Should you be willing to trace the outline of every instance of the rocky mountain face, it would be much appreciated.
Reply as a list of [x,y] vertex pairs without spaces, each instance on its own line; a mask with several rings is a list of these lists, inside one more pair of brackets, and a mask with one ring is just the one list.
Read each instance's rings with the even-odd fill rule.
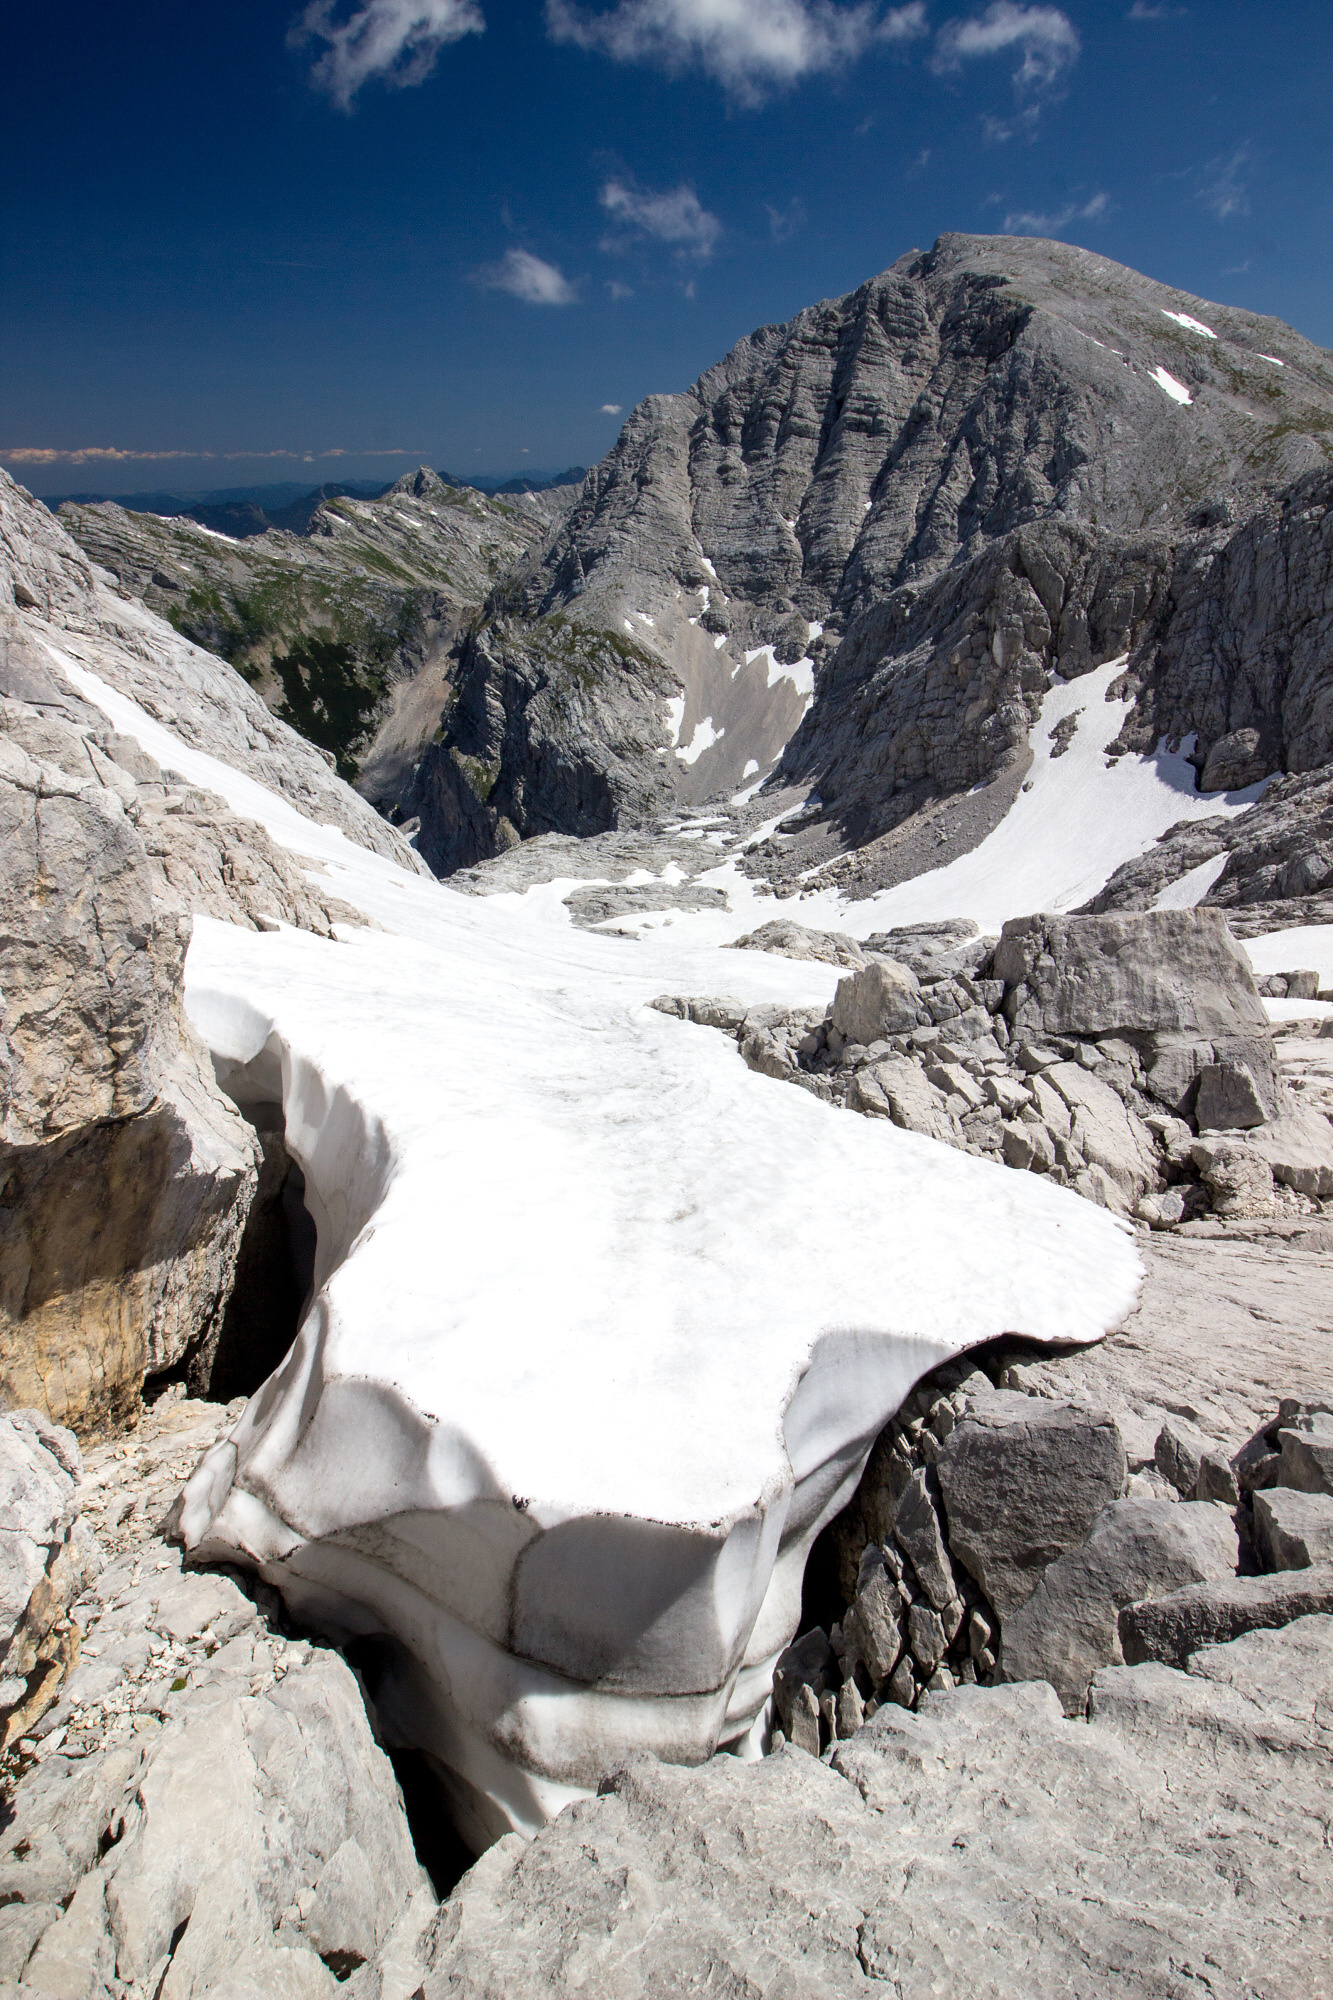
[[81,548],[127,592],[164,617],[185,637],[230,661],[281,718],[335,757],[339,772],[384,810],[392,808],[436,725],[450,686],[450,651],[460,629],[506,570],[549,531],[573,498],[574,488],[496,498],[459,486],[422,466],[375,501],[334,492],[289,529],[268,528],[240,537],[188,517],[129,512],[115,504],[61,506],[59,519]]
[[1194,734],[1203,783],[1223,789],[1281,769],[1310,769],[1329,755],[1319,691],[1331,546],[1325,527],[1333,440],[1333,358],[1275,321],[1197,300],[1080,249],[1048,242],[946,235],[849,294],[749,336],[684,394],[645,400],[586,483],[562,529],[491,595],[485,620],[462,643],[456,690],[409,797],[431,865],[445,873],[538,832],[601,832],[674,802],[695,804],[770,773],[819,792],[829,821],[826,851],[871,843],[930,802],[984,789],[975,838],[1005,810],[1021,778],[1041,697],[1053,683],[1125,654],[1138,699],[1124,749]]

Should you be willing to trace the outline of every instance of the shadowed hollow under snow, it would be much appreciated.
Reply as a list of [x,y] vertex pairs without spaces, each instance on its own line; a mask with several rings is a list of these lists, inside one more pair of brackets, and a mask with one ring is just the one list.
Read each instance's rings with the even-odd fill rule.
[[529,1829],[637,1747],[688,1763],[744,1736],[768,1697],[773,1661],[796,1627],[804,1561],[815,1532],[849,1497],[872,1439],[916,1378],[946,1355],[1009,1331],[1063,1343],[1096,1340],[1132,1306],[1140,1265],[1125,1228],[1076,1195],[819,1101],[747,1069],[726,1037],[650,1010],[656,992],[726,992],[750,1003],[823,1004],[839,976],[833,969],[656,933],[639,943],[571,928],[560,882],[521,896],[465,897],[370,854],[179,739],[83,669],[60,662],[85,695],[157,759],[261,821],[284,846],[325,865],[321,884],[385,926],[325,940],[285,928],[265,934],[197,918],[187,964],[187,1006],[238,1101],[280,1100],[320,1237],[315,1296],[296,1346],[186,1488],[185,1537],[200,1552],[256,1563],[308,1615],[341,1634],[387,1635],[395,1646],[380,1697],[387,1727],[426,1749],[446,1772],[477,1844],[513,1825]]

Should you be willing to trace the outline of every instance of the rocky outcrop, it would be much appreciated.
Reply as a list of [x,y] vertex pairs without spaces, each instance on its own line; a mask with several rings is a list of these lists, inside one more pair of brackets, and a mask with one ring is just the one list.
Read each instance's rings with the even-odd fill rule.
[[146,1373],[172,1366],[216,1336],[255,1179],[256,1145],[243,1121],[217,1088],[207,1056],[184,1019],[180,987],[190,920],[173,900],[161,899],[162,879],[134,822],[140,810],[138,783],[82,733],[26,704],[7,701],[0,745],[0,898],[5,913],[0,955],[5,1067],[0,1153],[6,1184],[0,1219],[0,1383],[11,1402],[35,1407],[83,1432],[127,1418]]
[[0,1848],[0,1980],[7,1995],[156,1994],[234,2000],[328,2000],[342,1990],[355,2000],[406,2000],[423,1975],[417,1947],[437,1900],[415,1853],[394,1771],[374,1738],[357,1678],[338,1654],[284,1630],[270,1594],[264,1608],[226,1576],[191,1573],[159,1532],[183,1460],[239,1412],[170,1399],[150,1410],[132,1444],[91,1450],[84,1498],[105,1532],[111,1559],[88,1590],[78,1583],[69,1628],[83,1639],[75,1668],[41,1718],[30,1713],[7,1762],[9,1798]]
[[47,512],[8,482],[0,483],[0,589],[12,606],[0,610],[0,884],[4,1065],[0,1110],[0,1385],[8,1399],[85,1433],[129,1419],[145,1375],[185,1366],[206,1381],[256,1180],[256,1137],[215,1084],[211,1063],[182,1013],[182,971],[193,911],[257,929],[286,922],[328,937],[335,922],[356,914],[317,891],[262,827],[233,813],[220,798],[162,769],[77,692],[77,652],[101,679],[120,678],[152,701],[182,688],[181,734],[218,729],[206,744],[287,788],[289,797],[418,866],[397,836],[341,787],[315,752],[265,714],[267,737],[251,729],[244,684],[219,662],[193,655],[162,626],[122,629],[107,593]]
[[6,689],[15,698],[40,701],[46,674],[87,672],[133,700],[187,744],[256,779],[314,821],[339,827],[351,840],[415,873],[425,869],[403,838],[333,774],[333,759],[274,716],[261,698],[227,663],[188,642],[131,596],[115,591],[43,505],[0,471],[0,659],[5,663]]
[[[871,962],[842,980],[828,1009],[784,1010],[665,995],[653,1003],[663,1011],[732,1033],[749,1067],[900,1127],[1050,1178],[1121,1214],[1167,1229],[1208,1211],[1238,1219],[1307,1212],[1333,1190],[1333,1127],[1322,1105],[1292,1095],[1279,1072],[1273,1037],[1247,961],[1219,912],[1185,909],[1143,914],[1013,919],[997,940],[959,938],[957,925],[938,936],[876,934],[859,947]],[[885,951],[913,956],[920,972]]]
[[81,1467],[77,1443],[69,1431],[53,1426],[38,1411],[22,1410],[0,1416],[0,1641],[0,1751],[6,1751],[50,1705],[63,1679],[78,1659],[79,1634],[69,1617],[70,1608],[102,1565],[99,1548],[80,1519],[76,1493]]
[[600,1796],[563,1814],[528,1847],[509,1839],[483,1859],[439,1912],[430,1942],[424,2000],[527,2000],[573,1985],[591,2000],[647,2000],[650,1995],[698,1990],[847,1996],[880,1984],[910,2000],[966,1990],[1016,2000],[1044,1991],[1150,2000],[1206,1977],[1217,1994],[1301,1992],[1322,1977],[1330,1877],[1323,1827],[1333,1620],[1315,1617],[1194,1654],[1185,1673],[1156,1664],[1103,1670],[1094,1681],[1088,1719],[1066,1719],[1050,1687],[961,1688],[929,1695],[916,1715],[888,1705],[825,1765],[793,1748],[752,1767],[722,1757],[694,1774],[639,1760],[611,1777]]
[[295,533],[276,528],[238,540],[191,519],[132,512],[111,503],[62,506],[59,521],[96,565],[193,643],[230,661],[283,720],[336,758],[339,771],[377,805],[395,807],[436,724],[451,682],[455,641],[500,575],[542,538],[575,497],[576,487],[537,496],[488,497],[420,467],[375,500],[340,494],[323,500]]
[[[1030,730],[1050,682],[1129,654],[1140,699],[1135,738],[1195,734],[1207,784],[1233,786],[1320,761],[1317,685],[1319,578],[1328,558],[1320,520],[1333,376],[1327,355],[1274,322],[1190,298],[1077,248],[1036,241],[946,235],[851,293],[749,336],[683,395],[647,399],[587,481],[563,529],[497,590],[463,659],[431,782],[417,797],[434,865],[446,871],[500,850],[536,787],[534,830],[582,830],[590,768],[600,776],[599,827],[625,826],[666,794],[698,802],[770,772],[819,792],[838,841],[858,845],[890,830],[932,801],[994,784],[993,821],[1022,780]],[[1255,607],[1228,692],[1199,678],[1214,628]],[[623,634],[659,668],[629,671],[606,656],[608,634]],[[453,751],[486,766],[485,791],[475,807],[461,791]],[[1281,634],[1298,622],[1304,636],[1288,663]],[[570,687],[570,657],[585,664],[587,692]]]

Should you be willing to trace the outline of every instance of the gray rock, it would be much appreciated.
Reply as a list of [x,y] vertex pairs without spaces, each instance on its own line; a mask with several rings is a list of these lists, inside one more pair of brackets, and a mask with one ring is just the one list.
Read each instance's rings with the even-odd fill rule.
[[1248,962],[1218,912],[1189,909],[1095,916],[1035,916],[1006,922],[994,955],[994,975],[1006,981],[1005,1014],[1016,1035],[1102,1036],[1122,1033],[1167,1032],[1215,1042],[1217,1036],[1268,1036],[1267,1019]]
[[1253,1077],[1245,1064],[1204,1064],[1199,1071],[1195,1115],[1200,1132],[1251,1128],[1265,1123],[1269,1113]]
[[1231,1580],[1190,1586],[1158,1598],[1127,1605],[1119,1612],[1118,1629],[1123,1658],[1130,1665],[1152,1660],[1183,1668],[1192,1654],[1202,1647],[1224,1644],[1248,1632],[1281,1627],[1308,1615],[1333,1613],[1333,1562],[1267,1576],[1239,1576]]
[[920,988],[917,976],[909,967],[879,958],[838,983],[832,1007],[831,1022],[847,1042],[868,1046],[878,1040],[914,1029],[921,1016]]
[[863,1663],[872,1683],[877,1685],[891,1674],[902,1652],[904,1641],[902,1601],[886,1568],[882,1552],[871,1543],[862,1561],[856,1594],[843,1619],[843,1630],[848,1649],[848,1665]]
[[[104,757],[69,724],[7,699],[0,734],[0,959],[6,1087],[0,1107],[0,1168],[9,1178],[0,1226],[0,1384],[10,1402],[44,1408],[53,1419],[87,1431],[130,1414],[146,1371],[170,1367],[215,1337],[257,1174],[254,1136],[216,1085],[211,1061],[185,1021],[180,992],[190,919],[163,887]],[[90,1184],[103,1191],[91,1224],[85,1192]],[[0,481],[0,516],[8,499]]]
[[1333,1561],[1333,1498],[1322,1492],[1297,1490],[1280,1484],[1253,1492],[1254,1538],[1261,1559],[1271,1571],[1302,1570],[1315,1564]]
[[1096,1677],[1090,1721],[1065,1719],[1050,1688],[1037,1684],[926,1694],[918,1714],[888,1703],[826,1765],[787,1751],[751,1766],[723,1756],[692,1772],[640,1760],[610,1777],[599,1798],[572,1806],[525,1847],[513,1836],[485,1855],[441,1909],[429,1947],[424,1999],[530,2000],[575,1986],[589,2000],[640,2000],[704,1990],[826,2000],[885,1985],[909,2000],[966,1992],[1007,2000],[1049,1995],[1155,2000],[1194,1982],[1203,1938],[1215,1993],[1316,1991],[1327,1953],[1333,1872],[1324,1838],[1328,1747],[1317,1709],[1331,1700],[1333,1648],[1305,1621],[1198,1655],[1188,1675],[1157,1665],[1111,1668]]
[[1120,1499],[1103,1510],[1084,1543],[1052,1563],[1023,1607],[1003,1623],[1000,1672],[1008,1680],[1049,1679],[1069,1713],[1082,1709],[1093,1673],[1100,1667],[1120,1662],[1118,1611],[1127,1603],[1235,1575],[1238,1552],[1236,1528],[1222,1509],[1202,1503]]
[[80,1469],[78,1448],[71,1432],[53,1426],[39,1410],[22,1410],[0,1415],[0,1688],[0,1743],[5,1749],[32,1727],[55,1699],[61,1683],[77,1656],[77,1640],[68,1623],[69,1608],[101,1566],[100,1550],[78,1517],[76,1490]]
[[729,948],[764,951],[794,959],[821,962],[854,969],[864,967],[868,962],[865,952],[855,940],[845,934],[815,931],[789,920],[776,919],[733,941]]
[[1276,1207],[1273,1170],[1255,1147],[1246,1143],[1208,1138],[1197,1141],[1190,1149],[1191,1156],[1210,1195],[1214,1211],[1224,1218],[1255,1219],[1273,1215]]
[[1326,1412],[1314,1412],[1298,1420],[1296,1426],[1281,1429],[1277,1435],[1281,1460],[1278,1472],[1278,1482],[1281,1486],[1333,1496],[1333,1416]]
[[957,1143],[957,1136],[944,1095],[931,1085],[920,1065],[907,1058],[890,1058],[858,1070],[848,1086],[847,1101],[850,1108],[871,1116],[887,1117],[900,1128],[948,1143]]
[[894,1538],[911,1562],[926,1597],[937,1612],[943,1612],[957,1597],[957,1586],[941,1522],[932,1497],[927,1474],[920,1470],[912,1475],[896,1506],[893,1524]]
[[1125,1450],[1113,1419],[1107,1413],[1012,1393],[998,1394],[961,1419],[943,1446],[936,1468],[947,1517],[949,1546],[955,1560],[968,1570],[1006,1624],[1031,1595],[1050,1563],[1080,1546],[1104,1508],[1122,1495],[1127,1471]]

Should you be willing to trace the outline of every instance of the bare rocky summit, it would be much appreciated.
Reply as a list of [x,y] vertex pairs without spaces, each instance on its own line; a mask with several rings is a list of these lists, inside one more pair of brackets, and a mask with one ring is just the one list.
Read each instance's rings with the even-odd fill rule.
[[[446,873],[538,832],[596,833],[735,789],[751,772],[818,789],[831,825],[826,851],[879,838],[931,802],[993,785],[991,824],[1021,778],[1029,731],[1054,674],[1069,678],[1125,653],[1137,701],[1125,747],[1194,735],[1203,781],[1215,789],[1326,759],[1317,687],[1328,568],[1327,471],[1333,437],[1333,360],[1277,322],[1186,296],[1085,251],[1050,242],[948,235],[845,296],[751,335],[684,394],[647,398],[586,483],[562,529],[491,594],[485,619],[462,645],[455,696],[409,797],[431,865]],[[1221,640],[1225,670],[1207,667]]]

